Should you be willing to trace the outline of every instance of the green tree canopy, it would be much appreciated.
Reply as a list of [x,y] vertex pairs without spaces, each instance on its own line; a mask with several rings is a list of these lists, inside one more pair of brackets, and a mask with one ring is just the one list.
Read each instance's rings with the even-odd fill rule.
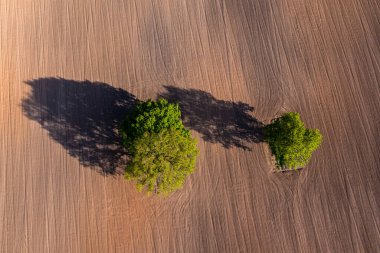
[[191,174],[194,170],[196,158],[198,152],[195,140],[189,136],[184,136],[181,130],[175,129],[163,129],[157,133],[155,132],[146,132],[134,141],[134,154],[132,160],[127,166],[125,173],[125,177],[130,180],[136,180],[138,189],[141,190],[144,188],[149,192],[153,192],[161,194],[167,194],[182,187],[187,176]]
[[136,181],[139,190],[145,188],[148,192],[152,192],[166,194],[182,187],[187,176],[194,171],[196,157],[198,153],[195,140],[191,136],[189,130],[186,130],[181,120],[181,113],[178,104],[169,103],[166,99],[161,99],[154,101],[138,102],[132,112],[123,123],[121,130],[124,146],[128,149],[131,156],[131,161],[127,166],[125,172],[125,178]]
[[188,130],[184,128],[181,118],[181,112],[178,104],[170,103],[164,99],[160,99],[156,101],[149,100],[144,102],[139,101],[132,112],[122,124],[121,132],[123,137],[124,144],[129,150],[133,152],[133,141],[142,136],[146,132],[153,133],[157,133],[164,129],[177,129],[185,136],[191,136]]
[[302,122],[298,113],[290,112],[283,115],[279,118],[273,120],[271,124],[264,127],[264,139],[269,145],[272,152],[276,159],[276,165],[281,168],[292,168],[294,169],[305,166],[310,160],[312,154],[320,145],[322,141],[322,136],[318,129],[307,129]]

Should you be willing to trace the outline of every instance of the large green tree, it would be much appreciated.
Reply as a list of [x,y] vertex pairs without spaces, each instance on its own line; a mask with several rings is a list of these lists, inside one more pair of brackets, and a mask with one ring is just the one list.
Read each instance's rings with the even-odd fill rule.
[[179,130],[173,129],[164,129],[157,133],[153,132],[146,132],[140,137],[134,141],[134,155],[127,167],[125,173],[125,178],[137,181],[137,186],[139,190],[144,188],[149,192],[153,192],[163,194],[167,194],[182,187],[185,181],[186,177],[194,171],[196,158],[198,152],[195,140],[189,136],[184,136]]
[[264,139],[269,145],[273,155],[275,156],[277,166],[281,169],[296,169],[305,166],[310,160],[312,154],[320,145],[322,141],[322,136],[318,129],[307,129],[302,122],[298,113],[290,112],[283,115],[279,118],[274,119],[271,124],[264,127]]
[[127,166],[125,172],[125,179],[135,180],[139,189],[145,188],[148,192],[152,192],[166,194],[182,187],[187,176],[194,171],[196,157],[198,153],[195,140],[190,136],[190,131],[185,128],[182,122],[180,109],[178,104],[170,103],[164,99],[160,99],[155,101],[138,102],[133,110],[123,123],[121,130],[124,145],[128,150],[131,156],[131,160]]
[[133,152],[133,141],[142,136],[146,132],[153,133],[157,133],[164,129],[175,129],[180,131],[185,136],[190,136],[190,131],[184,128],[181,118],[181,112],[178,104],[170,103],[164,99],[160,99],[155,101],[150,100],[137,102],[132,112],[127,116],[122,125],[121,130],[124,144],[128,149],[129,151]]

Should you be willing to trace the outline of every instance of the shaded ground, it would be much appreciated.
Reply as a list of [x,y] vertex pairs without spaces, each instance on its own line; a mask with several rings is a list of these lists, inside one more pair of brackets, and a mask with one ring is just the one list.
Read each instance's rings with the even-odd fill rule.
[[200,133],[203,139],[208,142],[215,143],[221,143],[224,147],[229,148],[233,146],[245,149],[249,149],[246,144],[252,142],[257,143],[262,141],[262,130],[263,124],[251,115],[255,108],[245,103],[229,101],[218,100],[209,93],[201,90],[179,88],[171,86],[165,86],[166,91],[161,96],[169,101],[179,103],[181,109],[183,120],[185,126]]
[[[31,95],[22,100],[22,108],[26,116],[30,119],[36,121],[46,130],[52,138],[66,149],[70,155],[76,158],[85,166],[98,167],[104,173],[108,174],[121,173],[126,161],[126,150],[122,147],[121,137],[118,130],[122,122],[131,110],[136,102],[136,97],[123,89],[117,89],[108,84],[97,82],[68,80],[61,78],[50,77],[31,80],[24,82],[31,87]],[[199,90],[178,88],[171,86],[165,86],[167,91],[159,96],[180,104],[185,126],[200,133],[205,141],[213,143],[220,143],[227,148],[234,146],[245,149],[249,148],[245,144],[262,141],[262,129],[263,124],[259,122],[250,114],[254,108],[245,103],[219,100],[215,98],[209,93]]]
[[121,143],[121,137],[118,133],[119,127],[128,112],[133,106],[136,100],[135,96],[122,89],[117,89],[105,83],[85,81],[77,81],[51,77],[25,81],[31,88],[31,95],[22,101],[22,108],[25,114],[29,119],[37,121],[42,127],[47,130],[50,136],[64,147],[73,157],[78,158],[81,163],[86,166],[100,167],[104,173],[114,174],[117,167],[123,164],[122,158],[126,152]]

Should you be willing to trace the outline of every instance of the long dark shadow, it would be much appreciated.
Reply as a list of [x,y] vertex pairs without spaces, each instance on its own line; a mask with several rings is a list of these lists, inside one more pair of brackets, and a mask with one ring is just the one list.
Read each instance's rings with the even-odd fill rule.
[[[102,173],[109,174],[122,173],[127,151],[123,148],[120,135],[118,133],[119,126],[125,117],[132,108],[137,100],[133,94],[105,83],[85,81],[77,81],[60,78],[50,77],[25,81],[31,88],[31,95],[22,101],[22,108],[24,113],[28,118],[37,122],[46,130],[50,136],[67,150],[71,156],[78,158],[81,164],[95,168],[99,168]],[[200,90],[179,88],[165,85],[166,91],[159,96],[165,98],[172,102],[179,102],[181,109],[184,123],[187,127],[200,133],[205,141],[222,144],[225,148],[236,147],[248,149],[248,144],[252,142],[257,143],[262,141],[262,130],[263,124],[250,114],[255,109],[246,103],[218,100],[209,93]]]
[[213,143],[221,143],[224,147],[229,148],[234,146],[239,148],[248,149],[248,144],[252,142],[258,143],[263,141],[262,130],[263,124],[252,115],[254,108],[245,103],[219,100],[212,96],[211,94],[204,91],[193,89],[186,89],[170,86],[164,86],[166,91],[159,96],[173,102],[178,102],[182,111],[182,115],[185,126],[200,133],[205,141]]
[[25,115],[30,119],[37,121],[43,128],[47,130],[50,136],[67,150],[71,156],[78,158],[81,164],[100,168],[102,173],[110,174],[121,173],[120,166],[122,163],[123,157],[126,153],[122,146],[121,139],[117,130],[120,123],[135,103],[136,99],[134,95],[124,90],[116,88],[104,83],[97,82],[68,80],[61,78],[48,77],[24,82],[31,86],[31,95],[22,101],[22,107]]

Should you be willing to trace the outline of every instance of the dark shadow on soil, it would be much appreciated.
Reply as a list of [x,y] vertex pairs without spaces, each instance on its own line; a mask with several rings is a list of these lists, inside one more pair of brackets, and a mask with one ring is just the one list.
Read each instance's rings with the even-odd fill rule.
[[252,114],[254,108],[245,103],[219,100],[214,97],[209,93],[200,90],[179,88],[171,86],[164,86],[167,90],[159,96],[169,101],[179,103],[182,113],[182,118],[185,126],[200,133],[205,141],[213,143],[221,143],[224,147],[229,148],[234,146],[239,148],[248,149],[248,143],[258,143],[263,141],[262,131],[263,123],[259,122]]
[[135,96],[122,89],[115,88],[110,85],[104,83],[85,81],[77,81],[49,77],[24,82],[32,87],[31,95],[22,101],[22,106],[24,113],[28,118],[38,122],[43,128],[47,130],[50,136],[64,147],[68,151],[70,155],[79,159],[80,163],[86,166],[95,166],[100,168],[102,173],[109,174],[116,174],[124,172],[120,168],[125,158],[126,151],[123,149],[120,136],[118,134],[118,129],[119,125],[129,111],[134,106],[136,100]]
[[[101,173],[108,174],[123,174],[127,151],[123,147],[118,131],[119,125],[134,106],[136,99],[134,95],[124,90],[116,88],[104,83],[97,82],[68,80],[61,78],[49,77],[26,81],[31,88],[31,95],[22,101],[22,108],[24,113],[28,118],[37,122],[48,132],[51,137],[65,148],[71,156],[78,158],[82,165],[101,168]],[[257,143],[262,141],[262,130],[263,124],[250,114],[255,109],[246,103],[218,100],[209,93],[200,90],[179,88],[165,85],[166,91],[160,96],[172,102],[179,102],[185,126],[200,133],[205,141],[213,143],[221,143],[225,148],[236,147],[248,149],[248,144],[252,142]]]

